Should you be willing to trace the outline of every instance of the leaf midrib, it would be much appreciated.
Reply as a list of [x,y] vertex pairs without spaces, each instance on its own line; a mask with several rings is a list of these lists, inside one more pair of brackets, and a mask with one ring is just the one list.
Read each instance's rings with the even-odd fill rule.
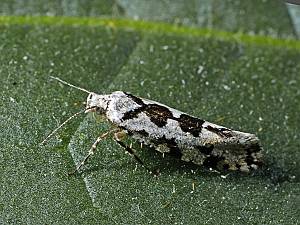
[[300,50],[300,41],[293,39],[280,39],[269,36],[255,35],[251,35],[239,32],[237,33],[212,29],[185,26],[181,25],[177,25],[161,22],[139,21],[126,18],[93,17],[80,17],[50,16],[0,16],[0,25],[29,25],[42,26],[46,25],[55,26],[104,26],[113,29],[127,29],[139,32],[145,32],[165,34],[169,34],[188,36],[209,38],[210,37],[222,40],[234,41],[245,44],[250,44],[274,47],[280,47]]

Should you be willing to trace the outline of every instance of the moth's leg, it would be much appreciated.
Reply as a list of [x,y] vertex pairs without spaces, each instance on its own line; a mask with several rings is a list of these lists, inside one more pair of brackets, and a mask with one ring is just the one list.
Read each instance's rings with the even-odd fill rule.
[[101,142],[100,141],[104,140],[108,135],[114,132],[116,132],[116,129],[112,129],[100,135],[93,144],[88,153],[85,157],[81,162],[81,163],[78,164],[75,170],[69,173],[68,174],[68,175],[72,175],[79,171],[81,167],[85,164],[88,159],[95,153],[97,145]]
[[126,145],[122,140],[126,137],[126,133],[123,131],[119,131],[114,134],[114,138],[117,143],[122,147],[124,148],[126,152],[127,152],[132,156],[145,168],[152,174],[156,175],[160,175],[159,174],[157,171],[153,171],[145,165],[143,161],[142,161],[131,147],[131,146]]

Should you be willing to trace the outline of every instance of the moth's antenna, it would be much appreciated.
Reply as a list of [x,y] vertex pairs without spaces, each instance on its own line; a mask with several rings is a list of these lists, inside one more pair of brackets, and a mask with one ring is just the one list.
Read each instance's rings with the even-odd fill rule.
[[65,125],[72,119],[84,112],[87,110],[84,110],[86,109],[82,110],[74,114],[67,119],[55,129],[41,142],[41,145],[44,145],[57,131]]
[[69,86],[80,90],[90,94],[92,92],[85,89],[71,84],[57,77],[50,76],[51,78],[56,80],[64,84]]
[[97,107],[92,107],[85,109],[78,112],[74,114],[67,119],[55,129],[41,142],[41,145],[45,144],[57,131],[65,125],[72,119],[85,112],[86,113],[91,112]]

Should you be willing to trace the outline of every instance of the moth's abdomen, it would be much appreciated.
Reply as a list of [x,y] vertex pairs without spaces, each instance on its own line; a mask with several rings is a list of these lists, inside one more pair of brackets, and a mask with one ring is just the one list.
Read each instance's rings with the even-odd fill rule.
[[262,149],[259,140],[256,136],[252,134],[235,131],[231,131],[231,136],[222,138],[219,142],[215,143],[214,149],[211,154],[204,163],[205,165],[215,167],[219,169],[240,170],[244,172],[248,172],[252,169],[256,169],[262,165]]
[[123,128],[129,131],[130,135],[138,141],[156,149],[157,151],[168,154],[187,162],[191,162],[195,164],[222,170],[239,170],[244,172],[248,172],[253,169],[257,169],[262,163],[262,156],[261,151],[262,149],[256,136],[251,134],[234,131],[230,131],[231,135],[219,137],[214,134],[206,135],[195,137],[191,133],[183,132],[180,128],[173,126],[167,126],[164,128],[155,128],[149,119],[145,118],[145,115],[141,114],[140,117],[135,118],[129,123],[123,123]]

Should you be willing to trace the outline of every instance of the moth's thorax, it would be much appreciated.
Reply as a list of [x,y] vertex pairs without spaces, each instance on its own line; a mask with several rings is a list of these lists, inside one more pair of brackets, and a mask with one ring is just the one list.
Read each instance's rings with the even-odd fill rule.
[[136,103],[130,98],[129,98],[127,94],[121,91],[115,91],[108,95],[101,95],[94,93],[90,93],[87,99],[87,102],[86,109],[93,108],[95,108],[91,111],[94,111],[100,114],[105,114],[107,118],[108,119],[112,122],[116,124],[120,123],[122,118],[126,112],[136,109],[136,108],[140,106]]
[[138,104],[129,97],[129,94],[121,91],[115,91],[109,95],[109,101],[106,113],[107,118],[112,122],[118,125],[121,123],[125,114],[141,106]]

